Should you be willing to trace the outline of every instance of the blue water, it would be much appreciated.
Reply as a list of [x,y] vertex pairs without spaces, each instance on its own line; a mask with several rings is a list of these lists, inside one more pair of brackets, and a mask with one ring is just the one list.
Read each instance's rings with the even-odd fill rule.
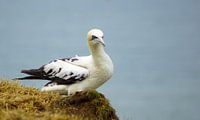
[[[37,68],[53,59],[77,55],[88,55],[88,50],[86,44],[86,35],[87,31],[94,27],[101,28],[105,34],[106,50],[112,58],[115,66],[115,71],[112,79],[99,88],[98,91],[102,92],[108,98],[122,120],[199,120],[200,102],[200,35],[200,1],[196,0],[135,0],[119,1],[121,0],[110,0],[94,1],[90,0],[78,1],[64,1],[42,0],[26,1],[22,0],[14,1],[0,0],[0,76],[6,78],[23,77],[20,73],[21,69]],[[46,82],[42,81],[23,81],[22,85],[33,86],[39,88]]]

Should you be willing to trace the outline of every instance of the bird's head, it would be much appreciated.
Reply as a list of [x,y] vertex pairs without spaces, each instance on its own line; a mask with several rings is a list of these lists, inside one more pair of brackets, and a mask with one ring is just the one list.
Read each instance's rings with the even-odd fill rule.
[[103,33],[100,29],[93,29],[89,31],[87,37],[89,46],[92,47],[93,46],[94,47],[100,45],[106,46],[105,45],[105,44],[103,40],[103,36],[104,38]]

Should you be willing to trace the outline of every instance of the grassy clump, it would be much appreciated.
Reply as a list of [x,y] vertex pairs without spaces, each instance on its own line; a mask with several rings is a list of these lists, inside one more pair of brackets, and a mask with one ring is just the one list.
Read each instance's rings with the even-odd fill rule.
[[91,120],[89,119],[96,120],[117,120],[118,118],[115,113],[115,111],[110,105],[108,101],[104,96],[104,95],[97,92],[93,90],[76,93],[75,95],[67,97],[63,97],[56,93],[50,92],[42,92],[35,88],[29,87],[25,87],[18,84],[17,82],[1,80],[0,83],[0,120],[24,120],[28,119],[33,120],[37,119],[44,120]]
[[112,107],[111,108],[107,99],[105,99],[104,95],[96,92],[97,91],[91,90],[90,91],[80,92],[75,94],[74,96],[62,98],[61,99],[54,102],[52,106],[53,106],[54,109],[58,109],[62,111],[62,113],[67,114],[80,115],[84,117],[88,117],[89,116],[91,118],[106,120],[117,119],[116,114],[115,116],[115,111]]

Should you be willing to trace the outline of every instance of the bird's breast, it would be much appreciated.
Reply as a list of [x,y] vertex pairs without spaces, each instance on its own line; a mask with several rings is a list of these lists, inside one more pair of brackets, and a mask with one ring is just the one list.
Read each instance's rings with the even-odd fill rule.
[[93,67],[90,72],[92,73],[90,74],[92,77],[97,79],[101,81],[105,81],[111,78],[111,77],[113,73],[113,66],[112,61],[108,61],[106,62],[102,62],[98,64],[94,65],[94,69]]

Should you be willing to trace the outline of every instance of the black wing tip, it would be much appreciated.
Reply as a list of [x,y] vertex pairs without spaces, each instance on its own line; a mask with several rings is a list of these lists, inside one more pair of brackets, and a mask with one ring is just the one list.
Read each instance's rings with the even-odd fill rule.
[[35,79],[36,80],[41,79],[42,81],[42,78],[37,76],[25,76],[27,77],[15,78],[11,80],[29,80],[27,79],[31,80],[29,79]]
[[17,80],[23,80],[27,77],[23,77],[19,78],[14,78],[10,80],[12,80],[16,81]]
[[25,70],[21,70],[21,73],[23,73],[33,76],[42,76],[43,72],[43,68],[38,68],[40,69],[33,69]]
[[10,80],[16,81],[14,80],[20,80],[20,78],[14,78]]
[[26,73],[30,71],[31,70],[21,70],[21,73]]

